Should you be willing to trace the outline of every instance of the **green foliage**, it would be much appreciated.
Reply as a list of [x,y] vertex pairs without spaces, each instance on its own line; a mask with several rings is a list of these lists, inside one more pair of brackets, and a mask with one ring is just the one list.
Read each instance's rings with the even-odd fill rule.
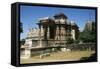
[[87,30],[82,31],[84,32],[80,32],[79,39],[80,40],[81,40],[86,43],[89,42],[95,42],[96,41],[96,37],[95,30],[93,31],[87,29]]
[[20,25],[20,33],[23,33],[23,26],[21,22]]
[[67,40],[67,44],[71,44],[75,42],[74,41],[72,38],[68,38]]
[[75,42],[73,43],[78,44],[79,43],[79,39],[73,41]]

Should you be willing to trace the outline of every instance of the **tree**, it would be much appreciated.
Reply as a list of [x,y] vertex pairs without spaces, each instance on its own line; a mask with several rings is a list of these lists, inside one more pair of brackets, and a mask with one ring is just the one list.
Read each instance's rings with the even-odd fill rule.
[[23,33],[23,26],[21,22],[20,23],[20,33]]
[[84,28],[83,32],[80,32],[79,39],[80,40],[86,43],[89,42],[96,42],[96,24],[97,23],[94,22],[86,24],[85,29]]
[[79,39],[80,40],[81,40],[86,43],[89,42],[95,42],[96,40],[96,36],[95,31],[93,31],[87,29],[87,30],[82,31],[84,32],[80,32]]

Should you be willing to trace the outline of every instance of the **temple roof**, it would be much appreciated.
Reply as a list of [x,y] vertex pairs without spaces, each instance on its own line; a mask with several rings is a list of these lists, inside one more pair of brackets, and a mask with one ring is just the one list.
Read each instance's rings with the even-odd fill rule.
[[51,18],[49,17],[41,17],[43,18],[39,18],[39,22],[41,20],[46,20]]
[[77,24],[73,21],[71,21],[71,25],[74,26]]
[[60,16],[67,18],[69,18],[63,13],[62,12],[55,14],[54,17],[62,17]]

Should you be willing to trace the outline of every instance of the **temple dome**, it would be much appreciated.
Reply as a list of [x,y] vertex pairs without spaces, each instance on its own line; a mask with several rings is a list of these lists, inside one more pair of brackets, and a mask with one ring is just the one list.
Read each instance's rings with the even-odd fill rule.
[[60,12],[56,14],[55,13],[54,17],[63,17],[68,18],[64,13]]

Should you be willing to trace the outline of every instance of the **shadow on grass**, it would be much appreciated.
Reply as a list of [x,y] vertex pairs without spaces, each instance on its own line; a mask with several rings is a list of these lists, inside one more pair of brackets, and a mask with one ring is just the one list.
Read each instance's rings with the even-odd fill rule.
[[82,61],[97,61],[97,57],[96,53],[92,54],[91,53],[90,57],[83,57],[79,60]]

